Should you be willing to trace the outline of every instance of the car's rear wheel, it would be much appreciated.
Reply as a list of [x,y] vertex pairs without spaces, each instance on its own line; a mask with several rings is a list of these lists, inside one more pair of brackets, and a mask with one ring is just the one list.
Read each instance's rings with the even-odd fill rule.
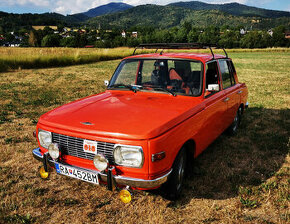
[[228,134],[232,135],[232,136],[237,134],[239,126],[241,121],[242,113],[242,107],[239,107],[239,108],[234,119],[232,123],[228,129],[228,131],[227,129]]
[[178,154],[175,160],[172,168],[172,172],[168,180],[165,184],[164,187],[164,189],[169,199],[173,200],[177,199],[180,195],[182,188],[185,174],[185,170],[187,161],[186,152],[185,148],[182,148]]

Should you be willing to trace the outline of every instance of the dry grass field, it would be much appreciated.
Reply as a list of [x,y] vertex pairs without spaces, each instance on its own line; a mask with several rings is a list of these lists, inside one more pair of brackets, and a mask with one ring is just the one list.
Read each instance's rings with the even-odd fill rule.
[[38,145],[32,135],[39,116],[45,112],[63,104],[85,96],[101,92],[105,89],[102,80],[109,79],[119,61],[115,60],[60,68],[22,70],[0,73],[0,186],[0,223],[268,223],[290,223],[290,158],[289,153],[290,107],[290,52],[267,52],[233,52],[229,54],[234,60],[240,81],[248,84],[250,108],[244,115],[240,131],[234,138],[223,134],[203,153],[197,159],[194,169],[187,178],[181,199],[175,202],[163,198],[161,192],[134,192],[132,203],[124,204],[118,199],[118,192],[108,192],[104,186],[97,186],[52,173],[48,180],[42,180],[38,173],[40,163],[33,159],[31,151]]
[[0,47],[0,72],[8,71],[18,69],[45,68],[54,67],[58,67],[71,65],[93,63],[93,62],[110,60],[122,58],[131,54],[133,49],[123,47],[123,48],[106,49],[86,48],[14,48]]
[[[0,47],[0,72],[5,72],[13,70],[43,68],[60,67],[74,65],[93,63],[95,62],[119,59],[132,54],[133,50],[132,48],[122,47],[110,49],[94,48],[16,48]],[[290,48],[271,48],[267,49],[231,49],[227,52],[290,52]],[[156,50],[138,50],[137,53],[144,52],[153,52]],[[199,52],[209,52],[209,50],[204,50],[200,49]],[[216,52],[222,53],[222,50],[217,50]]]

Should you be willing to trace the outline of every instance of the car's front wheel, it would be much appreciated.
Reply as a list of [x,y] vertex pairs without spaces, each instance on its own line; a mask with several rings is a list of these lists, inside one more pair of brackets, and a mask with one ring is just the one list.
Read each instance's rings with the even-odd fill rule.
[[185,148],[182,148],[178,154],[175,160],[172,168],[172,172],[168,180],[164,186],[164,189],[167,194],[167,197],[172,200],[173,200],[177,199],[180,195],[182,188],[183,183],[185,174],[186,163],[187,161],[186,152]]

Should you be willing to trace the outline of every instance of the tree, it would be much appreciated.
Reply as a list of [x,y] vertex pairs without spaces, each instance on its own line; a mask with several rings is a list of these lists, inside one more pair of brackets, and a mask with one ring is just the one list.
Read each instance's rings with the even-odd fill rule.
[[225,48],[236,48],[240,46],[240,35],[239,31],[235,31],[229,30],[231,31],[226,31],[220,36],[219,45]]
[[127,40],[127,46],[131,47],[135,47],[139,45],[140,43],[138,38],[133,37],[129,37]]
[[247,34],[241,39],[241,47],[244,48],[259,48],[263,47],[261,42],[262,36],[262,34],[260,32],[256,31],[252,31]]
[[58,32],[61,32],[59,33],[63,32],[64,28],[65,28],[63,24],[59,24],[57,27]]
[[181,25],[181,29],[182,28],[187,32],[185,33],[189,33],[191,31],[192,27],[191,23],[187,21],[183,22],[183,24]]
[[67,38],[62,38],[60,41],[60,46],[65,47],[77,47],[76,38],[74,37],[65,37]]
[[279,26],[273,29],[272,43],[274,47],[283,47],[287,46],[287,41],[289,45],[289,39],[288,41],[285,37],[285,30],[286,30],[285,26],[281,25],[282,26]]
[[5,38],[7,42],[11,42],[15,40],[15,36],[10,33],[7,33],[5,36]]
[[218,43],[220,38],[219,37],[219,30],[218,28],[213,26],[210,26],[206,28],[204,32],[199,35],[199,42],[202,43],[209,43],[214,44]]
[[187,40],[189,43],[193,43],[198,42],[199,33],[196,29],[192,29],[192,31],[191,29],[187,36]]
[[44,47],[58,47],[60,44],[60,36],[56,34],[50,34],[48,35],[47,35],[42,39],[41,46]]
[[45,26],[42,32],[43,36],[50,35],[48,34],[53,34],[54,32],[54,30],[48,26]]
[[174,41],[178,43],[183,43],[187,42],[187,33],[188,35],[187,29],[186,29],[182,27],[183,28],[180,28],[177,32],[174,37]]

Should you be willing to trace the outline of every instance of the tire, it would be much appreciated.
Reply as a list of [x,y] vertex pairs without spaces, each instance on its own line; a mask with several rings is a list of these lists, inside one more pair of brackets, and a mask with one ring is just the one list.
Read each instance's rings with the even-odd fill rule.
[[168,199],[173,200],[177,200],[180,195],[182,188],[185,175],[186,164],[187,162],[186,152],[185,148],[182,148],[178,154],[175,160],[172,168],[172,172],[169,177],[168,181],[165,183],[164,188],[166,194]]
[[238,127],[239,128],[242,116],[242,107],[239,107],[239,108],[234,119],[232,123],[229,127],[227,131],[228,134],[232,136],[236,135],[238,131]]

